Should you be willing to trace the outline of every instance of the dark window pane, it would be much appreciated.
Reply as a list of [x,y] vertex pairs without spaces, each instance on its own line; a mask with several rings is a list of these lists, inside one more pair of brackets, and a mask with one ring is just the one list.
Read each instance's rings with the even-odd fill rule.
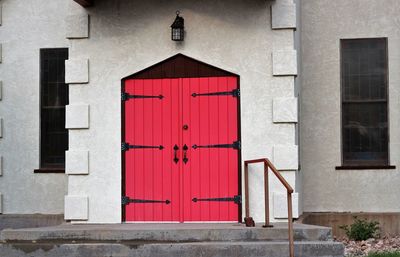
[[342,71],[344,91],[343,94],[345,100],[356,100],[385,99],[387,94],[386,89],[386,74],[387,70],[386,55],[386,40],[382,39],[368,39],[364,40],[342,40],[342,45],[343,49],[342,54]]
[[343,109],[344,114],[343,121],[343,125],[344,147],[343,151],[345,160],[358,160],[369,161],[378,159],[384,163],[387,158],[387,147],[388,141],[387,132],[388,128],[387,119],[387,112],[386,103],[357,103],[355,104],[344,104]]
[[68,87],[63,83],[47,83],[47,85],[43,87],[42,88],[42,94],[43,92],[42,99],[42,107],[60,106],[65,106],[67,103],[67,99],[65,96],[67,93]]
[[65,107],[68,103],[68,87],[65,83],[65,60],[68,59],[68,49],[42,49],[41,52],[41,168],[54,167],[65,167],[65,152],[68,148],[68,132],[65,128]]
[[342,125],[343,165],[388,165],[388,124],[387,101],[387,62],[386,39],[364,39],[360,40],[342,40]]
[[42,112],[42,123],[43,129],[45,129],[48,133],[57,132],[61,132],[65,131],[65,108],[63,107],[51,107],[44,109],[43,107]]

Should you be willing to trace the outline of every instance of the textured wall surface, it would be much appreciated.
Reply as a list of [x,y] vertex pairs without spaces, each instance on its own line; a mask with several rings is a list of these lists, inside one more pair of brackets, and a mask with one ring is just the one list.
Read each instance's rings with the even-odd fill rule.
[[[65,217],[79,222],[100,223],[117,223],[121,221],[121,108],[120,91],[122,78],[178,53],[184,54],[240,75],[241,90],[242,160],[265,157],[282,162],[283,175],[298,191],[297,152],[295,129],[297,112],[294,85],[297,68],[294,47],[294,30],[296,26],[296,12],[293,0],[264,1],[224,0],[187,1],[181,0],[164,1],[156,0],[143,1],[107,0],[97,0],[94,7],[84,9],[71,0],[30,0],[2,0],[2,25],[0,29],[0,43],[2,47],[2,62],[0,66],[0,79],[3,83],[3,92],[0,104],[0,116],[3,120],[0,154],[3,158],[3,174],[0,178],[0,191],[3,197],[3,213],[62,213],[65,198]],[[68,195],[66,189],[66,176],[62,174],[32,174],[39,164],[39,48],[69,47],[70,60],[66,62],[66,80],[70,83],[70,101],[67,112],[67,126],[69,130],[69,151],[67,155]],[[256,165],[250,168],[250,185],[252,216],[259,221],[264,219],[262,166]],[[184,42],[177,43],[170,40],[170,27],[177,9],[185,19],[186,38]],[[270,206],[272,215],[274,205],[281,208],[277,218],[285,218],[285,197],[272,197],[285,191],[276,179],[271,178]],[[276,103],[283,99],[290,103],[273,106],[274,98]],[[273,123],[273,113],[279,118]],[[299,209],[296,196],[295,209]]]
[[39,146],[40,124],[39,97],[39,48],[68,47],[68,42],[65,37],[65,26],[63,22],[67,6],[65,0],[54,0],[50,1],[36,0],[2,0],[2,22],[0,28],[0,43],[2,47],[2,62],[0,66],[0,81],[2,81],[2,95],[0,103],[0,116],[3,120],[2,129],[2,136],[0,140],[0,154],[2,158],[2,176],[0,176],[0,190],[3,201],[2,208],[4,214],[24,214],[28,213],[59,214],[64,212],[64,197],[67,187],[67,180],[65,174],[33,174],[34,169],[39,168],[40,152]]
[[[77,220],[83,219],[90,223],[105,222],[121,222],[121,153],[120,149],[121,137],[121,126],[120,91],[122,78],[178,53],[184,54],[210,64],[240,75],[241,96],[242,148],[242,160],[264,157],[272,158],[273,147],[278,144],[295,147],[295,126],[293,118],[274,124],[272,120],[273,98],[278,97],[294,98],[294,76],[296,72],[296,56],[294,50],[293,27],[293,1],[289,0],[276,1],[276,4],[284,4],[275,8],[279,13],[289,8],[290,14],[284,17],[277,15],[280,30],[272,30],[271,19],[271,6],[274,2],[258,0],[252,2],[241,0],[225,1],[219,0],[191,1],[175,0],[166,2],[153,0],[149,1],[111,1],[99,0],[94,7],[85,10],[90,18],[90,38],[80,39],[71,38],[71,35],[88,35],[82,28],[86,28],[86,19],[77,26],[77,31],[69,30],[71,59],[89,60],[89,84],[78,83],[70,86],[70,104],[84,104],[90,106],[90,128],[70,130],[70,150],[86,149],[89,153],[89,175],[68,175],[68,195],[73,196],[87,197],[89,206],[88,217],[82,214]],[[250,169],[250,186],[252,215],[257,220],[263,220],[263,175],[261,166],[255,166]],[[170,40],[170,27],[177,9],[185,19],[186,38],[184,42],[177,43]],[[273,51],[278,51],[282,59],[288,63],[290,69],[286,69],[278,59],[279,77],[273,77]],[[297,165],[282,173],[295,188]],[[271,211],[273,207],[273,192],[284,192],[284,188],[275,179],[271,179]],[[69,8],[68,16],[78,15],[85,18],[77,5]],[[286,205],[286,200],[277,197],[275,204]],[[80,74],[67,74],[72,77]],[[294,154],[297,161],[297,149]],[[292,114],[297,110],[291,110]]]
[[[400,159],[400,104],[399,100],[400,62],[400,41],[399,20],[400,4],[399,0],[334,0],[302,0],[302,68],[301,131],[301,164],[303,176],[303,197],[304,211],[309,212],[340,211],[367,212],[400,212],[400,175],[399,171]],[[341,126],[340,103],[340,51],[339,46],[341,38],[368,38],[371,37],[388,37],[389,67],[389,80],[390,164],[398,166],[396,170],[335,170],[335,166],[341,166]]]

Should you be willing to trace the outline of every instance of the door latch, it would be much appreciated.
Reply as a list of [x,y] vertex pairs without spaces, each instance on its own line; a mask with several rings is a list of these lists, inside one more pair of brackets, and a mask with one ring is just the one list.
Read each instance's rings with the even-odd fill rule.
[[185,144],[183,147],[183,162],[186,164],[188,161],[187,154],[188,146]]
[[174,148],[173,146],[174,153],[174,157],[173,161],[176,163],[180,162],[179,161],[179,159],[177,155],[179,153],[177,153],[179,149],[179,147],[175,144]]

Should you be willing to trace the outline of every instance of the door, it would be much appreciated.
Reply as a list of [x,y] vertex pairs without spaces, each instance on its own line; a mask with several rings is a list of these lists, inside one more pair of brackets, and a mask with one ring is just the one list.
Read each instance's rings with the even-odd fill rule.
[[124,113],[124,141],[122,145],[124,156],[124,164],[125,190],[123,200],[126,221],[144,222],[148,221],[159,222],[238,221],[240,204],[239,187],[239,160],[240,146],[238,130],[238,85],[236,77],[207,77],[205,78],[143,79],[130,79],[125,81],[123,97]]

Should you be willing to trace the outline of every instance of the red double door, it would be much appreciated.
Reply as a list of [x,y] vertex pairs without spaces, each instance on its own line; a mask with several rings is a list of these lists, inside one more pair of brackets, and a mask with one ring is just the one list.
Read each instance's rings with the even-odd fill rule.
[[123,97],[125,121],[124,141],[122,147],[124,158],[125,194],[122,200],[125,210],[125,221],[183,222],[194,221],[238,221],[241,200],[239,194],[239,161],[240,145],[238,131],[238,102],[239,94],[237,77],[208,77],[202,78],[153,79],[133,79],[125,81]]

